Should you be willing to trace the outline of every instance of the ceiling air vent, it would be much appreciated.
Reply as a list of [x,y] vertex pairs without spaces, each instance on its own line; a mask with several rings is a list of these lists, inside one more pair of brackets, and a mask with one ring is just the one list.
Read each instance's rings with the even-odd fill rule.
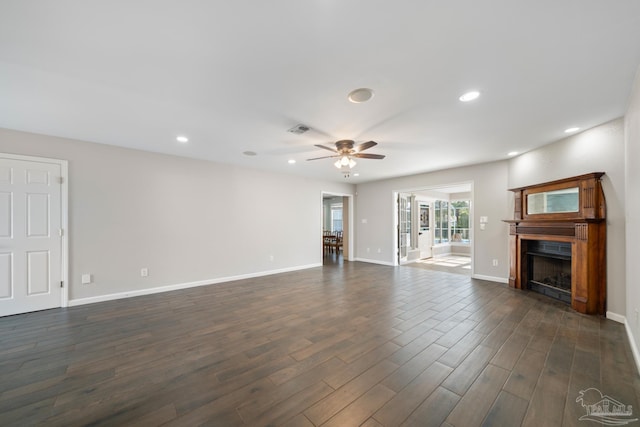
[[299,124],[287,130],[290,132],[296,134],[302,134],[310,130],[310,127],[307,126],[302,124]]

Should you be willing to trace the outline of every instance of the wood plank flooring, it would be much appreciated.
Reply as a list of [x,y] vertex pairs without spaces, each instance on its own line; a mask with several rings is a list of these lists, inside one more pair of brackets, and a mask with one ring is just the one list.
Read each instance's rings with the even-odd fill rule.
[[123,300],[0,318],[0,426],[74,426],[78,425],[175,426],[463,426],[588,426],[596,423],[578,420],[587,412],[576,400],[580,391],[592,387],[633,408],[635,418],[640,417],[640,384],[623,325],[605,319],[577,314],[564,305],[533,294],[512,290],[507,286],[440,271],[347,262],[319,268]]

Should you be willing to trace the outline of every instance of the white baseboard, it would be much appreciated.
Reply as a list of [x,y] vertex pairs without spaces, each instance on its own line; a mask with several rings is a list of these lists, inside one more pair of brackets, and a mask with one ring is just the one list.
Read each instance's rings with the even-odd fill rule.
[[322,263],[306,265],[266,271],[233,276],[183,283],[123,292],[92,297],[73,299],[69,300],[68,306],[76,306],[133,297],[153,294],[202,286],[258,277],[301,270],[318,267],[322,267]]
[[632,352],[638,373],[640,373],[640,352],[637,345],[629,324],[625,317],[625,327]]
[[507,278],[492,276],[474,274],[471,277],[474,279],[476,279],[495,282],[502,283],[508,283],[508,278]]
[[640,351],[637,346],[636,341],[630,326],[626,317],[622,315],[613,312],[607,311],[606,314],[606,318],[620,323],[624,324],[627,336],[634,360],[638,373],[640,373]]
[[622,315],[610,311],[606,311],[606,318],[615,321],[619,323],[626,324],[626,317]]
[[360,258],[356,258],[355,261],[377,264],[388,266],[395,266],[395,264],[389,262],[377,260],[368,259]]

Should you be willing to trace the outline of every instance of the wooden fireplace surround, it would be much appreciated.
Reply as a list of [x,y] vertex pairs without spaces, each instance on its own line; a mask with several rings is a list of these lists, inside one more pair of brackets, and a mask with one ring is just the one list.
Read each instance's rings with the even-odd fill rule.
[[[509,245],[510,249],[509,286],[518,289],[528,289],[527,243],[533,240],[541,240],[571,243],[571,307],[577,311],[586,314],[605,314],[606,306],[606,211],[605,200],[600,180],[604,172],[596,172],[588,174],[525,187],[510,189],[514,194],[514,220],[506,220],[510,225]],[[572,188],[578,187],[578,212],[546,213],[528,213],[528,195]]]

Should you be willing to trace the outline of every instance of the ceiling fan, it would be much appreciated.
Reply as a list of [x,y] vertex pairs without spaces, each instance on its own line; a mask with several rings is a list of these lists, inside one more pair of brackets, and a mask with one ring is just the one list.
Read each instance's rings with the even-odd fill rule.
[[335,155],[314,158],[306,160],[315,160],[329,158],[339,158],[333,165],[340,169],[346,167],[353,168],[356,164],[354,158],[375,159],[384,159],[385,155],[361,153],[361,152],[377,145],[377,143],[373,141],[365,142],[354,146],[354,140],[340,140],[335,143],[335,149],[327,146],[316,144],[316,147],[331,151]]

